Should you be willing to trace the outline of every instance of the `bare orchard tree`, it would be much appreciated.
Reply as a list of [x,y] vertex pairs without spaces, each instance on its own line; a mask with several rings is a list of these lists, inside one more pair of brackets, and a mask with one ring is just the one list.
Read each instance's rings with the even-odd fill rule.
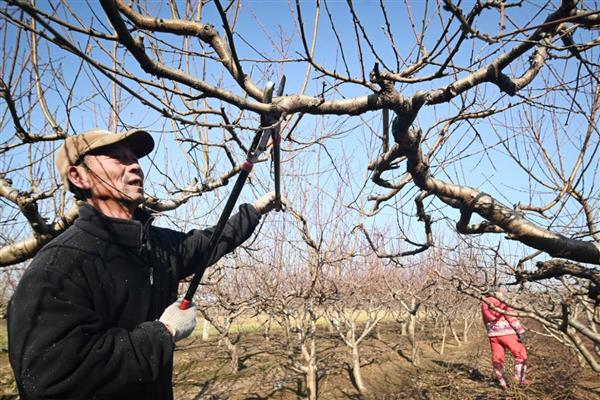
[[[260,2],[187,0],[183,2],[100,0],[100,5],[57,1],[6,0],[0,7],[2,42],[0,73],[1,119],[0,220],[9,227],[0,241],[0,266],[24,263],[75,219],[77,211],[52,168],[52,156],[65,137],[95,125],[117,130],[140,126],[155,133],[160,150],[148,160],[149,182],[147,207],[164,211],[188,207],[205,217],[222,196],[222,188],[235,176],[258,127],[258,116],[267,114],[281,123],[286,166],[302,152],[330,158],[335,172],[338,160],[351,164],[351,174],[340,173],[338,179],[354,195],[339,205],[349,208],[378,256],[395,261],[431,249],[434,237],[449,239],[448,227],[461,236],[479,235],[502,242],[500,253],[513,243],[524,260],[510,274],[520,282],[545,282],[551,278],[564,279],[595,316],[598,312],[600,249],[598,225],[598,146],[600,15],[596,2],[589,0],[551,0],[544,4],[490,0],[464,3],[442,0],[418,2],[282,2],[265,8]],[[268,79],[277,82],[284,73],[290,78],[282,95],[266,103],[264,94]],[[567,325],[591,341],[596,332],[575,328],[580,321],[562,309],[550,312],[548,322],[569,317]],[[394,221],[380,242],[371,235],[383,221]],[[321,178],[318,170],[311,187],[339,186]],[[258,166],[253,184],[270,177]],[[307,265],[320,267],[321,255]],[[305,221],[310,221],[310,212],[301,210]]]
[[274,215],[282,220],[276,221],[263,230],[261,243],[268,246],[273,251],[256,254],[256,264],[262,266],[255,280],[261,288],[260,293],[263,310],[271,316],[284,330],[282,347],[286,350],[285,366],[301,377],[303,383],[301,392],[306,398],[314,400],[319,397],[319,380],[333,367],[326,362],[330,354],[323,350],[318,339],[328,313],[340,299],[342,289],[336,278],[349,279],[353,271],[365,271],[365,268],[350,268],[358,257],[366,258],[365,254],[372,254],[362,235],[352,233],[354,223],[349,208],[343,206],[350,196],[346,186],[338,183],[321,187],[313,184],[313,176],[325,182],[330,180],[332,176],[338,176],[342,179],[350,179],[347,162],[337,162],[329,157],[326,151],[317,150],[312,162],[303,159],[307,155],[300,155],[293,162],[295,174],[293,185],[287,185],[287,212]]
[[453,288],[440,288],[434,306],[439,312],[443,327],[442,342],[440,353],[443,354],[447,335],[447,330],[449,330],[456,343],[459,347],[468,342],[469,336],[469,332],[475,323],[480,321],[480,314],[478,304],[471,298],[453,290]]
[[[485,252],[483,247],[479,248],[477,256],[473,255],[473,245],[466,248],[458,247],[454,255],[444,258],[445,269],[438,276],[453,283],[458,291],[482,301],[488,289],[497,283],[505,283],[512,287],[511,295],[500,298],[514,309],[514,315],[523,319],[527,329],[534,334],[550,335],[560,343],[569,348],[576,354],[582,365],[587,365],[595,371],[600,371],[600,359],[598,352],[600,341],[600,318],[598,312],[598,302],[593,296],[594,275],[589,279],[581,279],[578,274],[582,272],[575,263],[558,262],[558,268],[572,268],[572,276],[561,275],[555,279],[542,279],[532,282],[523,281],[515,282],[511,280],[514,275],[520,276],[522,267],[518,264],[525,262],[524,258],[513,264],[506,257],[501,257],[496,247]],[[552,271],[554,260],[539,265],[537,274],[546,270]],[[594,272],[588,269],[582,269],[586,273]],[[542,330],[536,329],[538,323]]]
[[210,275],[204,282],[200,290],[195,296],[200,314],[218,331],[218,340],[225,345],[231,360],[230,365],[232,373],[238,373],[241,367],[239,343],[241,336],[240,332],[236,334],[232,333],[233,324],[242,317],[252,318],[257,315],[256,309],[257,295],[247,284],[246,276],[250,274],[249,267],[243,268],[230,269],[221,264],[218,269],[211,271]]
[[1,270],[0,271],[0,319],[4,319],[7,311],[8,303],[18,281],[18,277],[20,276],[18,269],[15,267],[8,267]]
[[[281,232],[275,230],[273,252],[265,252],[257,256],[255,273],[252,279],[259,299],[258,308],[267,315],[268,320],[281,328],[282,336],[276,335],[270,341],[273,348],[282,347],[284,354],[283,364],[286,377],[289,371],[295,376],[299,376],[298,393],[308,399],[318,399],[318,376],[321,357],[317,343],[317,321],[322,318],[323,308],[322,302],[327,296],[318,296],[319,290],[311,285],[315,271],[318,267],[313,252],[305,246],[301,238],[298,242],[289,236],[277,238]],[[287,226],[291,222],[288,217]]]
[[[395,113],[391,137],[387,129],[380,137],[380,154],[369,166],[372,180],[390,193],[371,197],[377,206],[400,192],[410,182],[461,213],[456,228],[461,233],[502,233],[515,240],[553,256],[594,264],[600,263],[593,203],[597,192],[584,186],[595,169],[597,101],[585,101],[597,97],[598,40],[594,34],[600,21],[600,13],[583,2],[571,0],[547,4],[543,10],[508,2],[475,2],[469,10],[445,0],[416,9],[407,3],[404,10],[392,9],[398,5],[381,2],[376,12],[349,3],[334,10],[327,1],[310,4],[297,1],[284,20],[290,27],[279,30],[284,49],[274,42],[276,28],[260,24],[267,40],[259,41],[245,31],[247,18],[257,18],[251,6],[237,0],[224,5],[220,2],[150,3],[101,0],[102,13],[71,7],[68,2],[38,4],[22,0],[8,0],[2,8],[4,38],[12,45],[3,47],[2,96],[6,105],[2,129],[16,133],[4,141],[2,152],[31,148],[31,173],[29,179],[11,179],[16,169],[7,167],[2,183],[2,195],[23,214],[39,243],[56,233],[73,216],[59,211],[52,225],[40,213],[37,202],[60,195],[53,173],[35,174],[46,167],[40,161],[68,134],[74,132],[79,109],[97,105],[100,119],[115,128],[133,123],[124,119],[130,102],[142,105],[183,143],[195,143],[212,164],[207,147],[219,146],[225,153],[227,140],[245,148],[236,130],[248,128],[245,111],[272,114],[290,121],[296,115],[356,115],[387,108]],[[439,178],[450,165],[465,161],[455,156],[479,152],[476,142],[482,142],[484,153],[493,148],[512,158],[535,181],[527,204],[516,200],[514,209],[503,204],[497,197],[467,185],[469,176],[455,181]],[[281,70],[304,65],[306,77],[270,103],[262,103],[264,79],[275,77],[275,66]],[[552,115],[569,125],[570,144],[580,155],[573,160],[552,158],[552,131],[540,115]],[[31,257],[39,246],[32,237],[29,242],[9,243],[2,258],[5,265]],[[447,115],[432,122],[417,117],[444,104]],[[572,219],[571,201],[579,205],[585,225],[564,223],[563,218]],[[229,129],[229,136],[210,141],[202,127]],[[186,187],[184,198],[202,193],[215,179]],[[543,165],[524,160],[521,145],[535,149]],[[413,43],[400,46],[399,35],[404,26],[412,27]],[[407,173],[385,179],[382,175],[406,160]],[[553,200],[536,206],[546,198],[536,189],[544,187]],[[473,213],[482,217],[482,223],[470,225]],[[77,89],[88,84],[94,88],[81,95]],[[364,91],[359,97],[348,97],[347,91]],[[309,79],[318,79],[307,96]],[[557,138],[567,129],[554,126]],[[544,220],[562,221],[545,228]],[[393,21],[389,18],[392,11],[402,13]],[[211,177],[210,169],[204,169],[205,178]]]
[[[281,328],[282,336],[274,335],[270,343],[275,349],[280,347],[284,353],[282,364],[285,370],[285,377],[290,371],[293,376],[299,376],[297,392],[305,398],[314,400],[318,398],[318,382],[319,366],[322,356],[320,349],[317,345],[317,321],[322,318],[323,306],[320,300],[325,296],[317,297],[303,295],[308,281],[305,273],[306,265],[296,263],[297,259],[293,254],[287,253],[285,264],[273,263],[262,261],[256,275],[258,279],[257,291],[260,297],[260,308]],[[278,271],[286,270],[285,280],[280,278]],[[284,384],[291,383],[284,379]]]
[[434,273],[433,265],[432,261],[420,259],[416,256],[410,267],[392,270],[387,275],[386,286],[392,295],[394,301],[392,305],[400,315],[404,315],[405,319],[401,321],[406,327],[406,333],[408,337],[410,345],[410,355],[405,356],[414,366],[419,364],[420,340],[417,328],[419,323],[424,321],[422,308],[435,296],[436,282],[436,277]]
[[325,312],[336,299],[334,288],[324,277],[329,269],[339,269],[342,264],[354,255],[353,247],[346,251],[345,241],[340,234],[338,224],[333,221],[343,221],[338,213],[332,213],[325,217],[321,214],[322,221],[316,225],[316,232],[308,227],[306,218],[301,211],[290,209],[300,227],[300,234],[304,242],[301,269],[294,273],[295,277],[292,291],[284,294],[285,304],[280,302],[278,317],[280,322],[288,332],[288,346],[290,350],[288,359],[290,368],[304,375],[306,386],[306,399],[315,400],[319,397],[319,365],[323,358],[317,345],[318,321],[325,317]]
[[351,359],[350,366],[356,387],[361,395],[366,396],[369,391],[362,377],[361,368],[361,358],[360,347],[362,343],[372,332],[381,320],[387,316],[391,296],[384,283],[386,278],[381,260],[371,253],[370,257],[353,259],[345,264],[339,274],[335,274],[330,277],[332,286],[336,287],[336,293],[337,301],[331,303],[326,309],[326,316],[342,340],[351,349]]
[[[435,314],[435,330],[442,329],[442,342],[439,353],[443,354],[447,337],[449,331],[457,346],[462,346],[469,341],[469,334],[474,325],[481,323],[480,305],[477,300],[456,290],[453,284],[445,280],[438,278],[435,287],[435,294],[428,302],[429,307]],[[435,275],[437,278],[439,271],[446,271],[448,268],[446,261],[447,257],[440,256],[449,251],[442,249],[436,249],[435,253],[439,256],[435,266]]]

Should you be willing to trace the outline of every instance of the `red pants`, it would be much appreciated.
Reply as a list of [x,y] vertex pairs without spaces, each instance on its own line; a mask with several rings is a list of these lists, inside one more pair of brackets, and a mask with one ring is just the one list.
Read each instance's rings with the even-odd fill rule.
[[513,356],[516,364],[526,363],[527,359],[527,352],[524,345],[519,341],[516,333],[511,335],[493,337],[489,337],[492,355],[492,363],[495,365],[503,366],[505,359],[505,349],[509,349]]

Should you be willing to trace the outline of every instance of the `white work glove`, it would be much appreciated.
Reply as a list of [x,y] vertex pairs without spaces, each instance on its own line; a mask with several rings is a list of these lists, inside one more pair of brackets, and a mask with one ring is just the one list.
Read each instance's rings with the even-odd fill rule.
[[[269,192],[255,201],[252,205],[261,216],[276,208],[275,197],[275,192]],[[281,201],[284,206],[285,204],[285,198],[281,197]]]
[[196,325],[196,307],[194,303],[191,303],[189,307],[185,310],[178,309],[181,301],[176,301],[176,302],[167,307],[159,319],[169,330],[173,336],[173,341],[176,342],[191,335]]

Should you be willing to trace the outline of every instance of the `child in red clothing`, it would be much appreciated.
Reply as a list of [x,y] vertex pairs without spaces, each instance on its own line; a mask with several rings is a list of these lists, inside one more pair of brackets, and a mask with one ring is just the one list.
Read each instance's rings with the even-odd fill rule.
[[514,376],[516,381],[521,384],[530,384],[526,378],[527,360],[527,352],[524,345],[525,338],[524,334],[525,330],[517,319],[502,312],[513,312],[508,306],[496,297],[498,293],[504,295],[506,294],[506,289],[499,287],[496,291],[485,298],[481,306],[483,320],[486,326],[488,336],[490,341],[492,356],[492,362],[495,375],[500,385],[504,389],[508,389],[508,384],[504,371],[505,349],[509,349],[515,360],[515,372]]

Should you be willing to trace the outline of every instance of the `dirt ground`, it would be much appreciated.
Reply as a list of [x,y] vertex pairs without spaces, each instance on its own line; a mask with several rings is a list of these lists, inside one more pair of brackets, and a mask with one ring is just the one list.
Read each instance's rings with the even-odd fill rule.
[[[538,399],[547,400],[578,399],[587,400],[600,399],[600,375],[580,368],[574,356],[550,339],[532,335],[528,344],[531,385],[527,387],[514,387],[506,392],[499,390],[492,378],[488,342],[481,332],[467,344],[459,347],[451,340],[446,346],[444,354],[440,355],[440,338],[432,335],[421,334],[418,366],[411,365],[408,356],[410,347],[407,338],[398,335],[397,326],[391,323],[380,326],[379,332],[366,339],[361,349],[363,378],[369,390],[368,399],[394,400],[407,399],[472,399],[476,400],[499,399]],[[186,340],[176,349],[174,379],[175,398],[183,400],[286,399],[304,398],[305,390],[300,376],[286,367],[286,356],[276,334],[268,341],[259,333],[245,333],[240,338],[241,370],[236,374],[231,373],[229,356],[224,347],[220,346],[217,339],[202,341],[198,336]],[[353,383],[349,367],[350,351],[334,335],[323,332],[318,341],[319,355],[319,399],[362,399]],[[0,352],[0,399],[18,399],[5,348]],[[513,370],[510,360],[506,369]]]

